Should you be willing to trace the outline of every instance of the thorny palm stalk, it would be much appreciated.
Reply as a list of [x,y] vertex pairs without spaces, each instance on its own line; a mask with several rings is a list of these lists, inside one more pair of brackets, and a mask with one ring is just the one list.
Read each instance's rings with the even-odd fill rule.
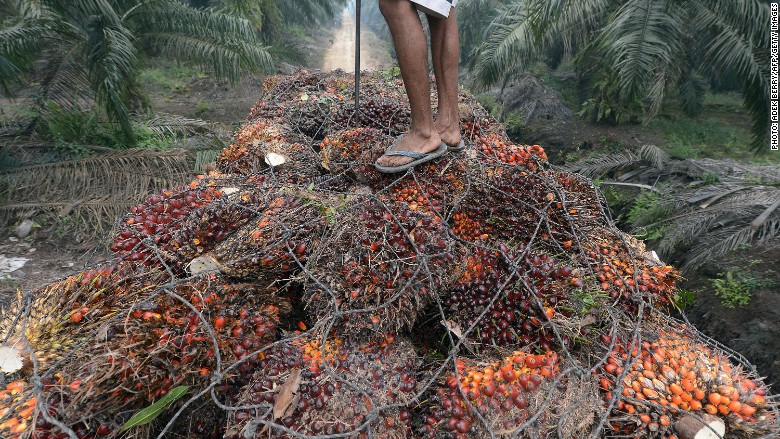
[[670,87],[676,87],[687,110],[694,114],[699,109],[702,95],[702,75],[730,71],[741,78],[745,105],[753,117],[753,147],[757,151],[765,147],[768,134],[769,82],[768,50],[769,46],[769,3],[757,0],[623,0],[616,2],[604,0],[513,0],[503,8],[500,14],[487,28],[488,37],[480,51],[480,60],[476,68],[480,81],[486,85],[497,83],[561,46],[569,53],[576,54],[578,71],[593,83],[597,101],[604,101],[608,110],[602,108],[600,116],[618,119],[620,110],[635,104],[642,104],[646,118],[651,118],[657,113]]
[[272,62],[267,50],[259,44],[248,21],[214,9],[197,10],[178,0],[77,0],[65,2],[53,0],[0,0],[0,7],[9,12],[0,29],[0,83],[6,91],[12,83],[21,81],[26,73],[32,71],[34,60],[45,60],[40,82],[41,94],[45,100],[53,100],[67,108],[73,108],[85,95],[92,99],[120,124],[123,132],[132,140],[128,101],[137,94],[135,76],[144,50],[158,51],[168,56],[209,66],[218,77],[237,82],[243,70],[270,68]]

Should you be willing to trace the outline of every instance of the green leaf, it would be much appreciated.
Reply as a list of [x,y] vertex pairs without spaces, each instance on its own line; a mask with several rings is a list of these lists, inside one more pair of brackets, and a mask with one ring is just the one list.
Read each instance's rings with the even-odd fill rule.
[[148,407],[140,411],[131,417],[121,428],[121,433],[135,427],[147,424],[154,420],[174,402],[186,394],[189,389],[189,386],[180,386],[173,389],[162,398]]

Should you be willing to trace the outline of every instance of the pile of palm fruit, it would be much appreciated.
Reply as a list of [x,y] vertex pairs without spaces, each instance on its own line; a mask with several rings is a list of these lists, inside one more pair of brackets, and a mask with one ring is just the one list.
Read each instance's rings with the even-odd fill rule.
[[263,96],[230,147],[219,155],[215,170],[184,187],[153,194],[118,222],[110,242],[113,260],[24,295],[0,316],[0,431],[2,438],[251,438],[334,437],[433,438],[512,437],[768,438],[780,433],[778,400],[746,360],[672,318],[679,274],[611,224],[602,196],[588,179],[553,168],[541,147],[513,144],[502,129],[467,93],[461,93],[459,107],[466,148],[403,174],[383,175],[371,165],[409,124],[409,108],[399,79],[378,73],[366,75],[361,89],[365,106],[357,113],[351,101],[352,77],[342,73],[300,73],[269,78],[264,85]]

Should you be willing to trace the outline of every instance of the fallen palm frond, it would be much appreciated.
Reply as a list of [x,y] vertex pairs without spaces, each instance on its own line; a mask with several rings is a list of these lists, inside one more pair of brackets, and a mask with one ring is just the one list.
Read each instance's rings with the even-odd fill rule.
[[60,233],[72,235],[78,240],[88,236],[100,236],[107,232],[112,222],[126,212],[134,205],[141,201],[143,197],[138,197],[134,199],[120,196],[116,197],[106,197],[84,200],[67,200],[39,203],[23,203],[5,204],[0,207],[0,222],[6,223],[10,220],[30,214],[34,212],[39,215],[48,214],[52,221],[57,227]]
[[[660,148],[647,145],[638,150],[588,158],[568,167],[572,170],[594,178],[615,177],[619,182],[607,181],[602,184],[637,187],[644,190],[653,190],[657,186],[645,184],[660,182],[666,186],[663,197],[657,197],[653,203],[656,208],[646,209],[631,216],[631,225],[637,230],[663,230],[663,234],[657,241],[658,251],[667,258],[680,249],[686,248],[687,259],[682,268],[689,272],[746,245],[758,245],[773,247],[780,245],[780,170],[777,166],[741,163],[730,160],[696,159],[674,161]],[[659,219],[658,212],[664,212],[664,217]]]
[[131,149],[92,156],[84,159],[20,167],[0,171],[0,196],[4,201],[0,214],[0,223],[8,225],[25,216],[31,216],[37,213],[49,213],[58,218],[68,216],[72,222],[80,223],[97,232],[101,231],[107,223],[111,223],[130,206],[141,200],[140,195],[176,186],[192,176],[191,155],[182,150],[159,152],[143,149]]
[[227,136],[228,134],[219,128],[216,124],[200,119],[193,119],[178,115],[166,114],[157,114],[152,118],[144,122],[144,125],[160,137],[165,138],[189,136],[207,133],[211,133],[218,135]]
[[626,151],[618,154],[607,155],[592,157],[575,163],[567,167],[573,172],[576,172],[589,177],[597,177],[607,175],[619,170],[640,164],[644,161],[642,157],[631,151]]

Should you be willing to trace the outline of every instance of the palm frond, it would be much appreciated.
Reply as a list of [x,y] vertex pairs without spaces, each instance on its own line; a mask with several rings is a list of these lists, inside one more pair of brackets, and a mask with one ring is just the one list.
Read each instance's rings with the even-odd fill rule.
[[694,73],[690,73],[684,77],[679,85],[679,91],[681,103],[686,114],[692,117],[698,116],[704,108],[704,96],[707,89],[707,84],[703,77]]
[[81,45],[74,45],[51,55],[47,64],[42,68],[40,82],[42,102],[54,101],[62,108],[70,110],[86,109],[93,106],[94,96],[88,77],[88,73],[81,57]]
[[98,197],[121,195],[128,198],[174,186],[190,175],[189,156],[183,151],[157,152],[145,149],[130,149],[71,161],[21,167],[0,171],[0,193],[7,203],[12,204],[35,202],[50,202],[54,200],[92,199]]
[[80,239],[101,237],[109,230],[112,224],[132,207],[142,201],[143,197],[138,193],[135,198],[119,197],[112,197],[108,196],[89,199],[79,199],[48,202],[22,203],[7,203],[0,206],[0,224],[10,224],[32,212],[38,215],[46,215],[55,222],[62,233],[67,233]]
[[641,163],[644,159],[640,156],[630,151],[626,151],[621,153],[608,155],[602,155],[584,159],[566,167],[572,171],[592,178],[604,176],[616,171]]
[[768,143],[769,119],[769,58],[765,55],[769,49],[769,28],[761,24],[769,21],[769,3],[758,0],[748,0],[737,2],[712,2],[700,0],[690,0],[691,5],[697,12],[697,17],[702,28],[714,30],[715,34],[703,51],[704,59],[713,65],[730,67],[743,81],[743,90],[745,106],[753,118],[753,136],[752,149],[757,152],[764,151]]
[[663,169],[670,161],[670,155],[663,149],[651,144],[645,144],[640,148],[639,155],[642,159],[646,160],[652,164],[659,171]]
[[207,64],[218,78],[226,78],[236,83],[243,72],[249,69],[269,69],[273,64],[271,57],[266,48],[245,43],[240,40],[225,40],[217,41],[205,40],[195,37],[186,35],[166,33],[155,33],[146,36],[166,55],[200,64]]
[[227,135],[226,130],[222,130],[214,123],[199,119],[188,118],[180,115],[164,114],[155,114],[153,117],[143,122],[145,126],[161,138],[180,137],[184,137],[207,133],[225,136]]
[[681,268],[685,272],[690,272],[700,267],[710,261],[713,261],[741,247],[741,245],[750,244],[755,233],[748,227],[743,227],[736,230],[727,229],[715,234],[710,234],[710,239],[695,246],[693,246],[689,252],[692,256],[685,262]]
[[107,14],[106,19],[98,18],[92,18],[86,44],[88,77],[92,85],[98,105],[104,107],[109,116],[118,122],[126,136],[133,141],[134,137],[129,114],[125,99],[133,79],[134,67],[137,62],[137,52],[136,47],[133,43],[133,36],[130,30],[117,23],[112,23],[111,16]]
[[[599,38],[599,43],[619,79],[619,100],[625,103],[641,99],[649,88],[651,78],[656,78],[656,82],[665,83],[666,78],[655,73],[660,70],[667,72],[678,58],[677,54],[683,51],[679,43],[682,30],[674,16],[670,14],[668,1],[663,0],[629,0],[618,10],[602,31]],[[655,96],[654,101],[663,100],[663,88],[656,85],[654,90]]]
[[516,2],[507,6],[486,31],[489,36],[480,49],[479,60],[476,66],[476,74],[479,81],[482,85],[487,86],[495,84],[502,80],[510,71],[514,70],[520,65],[529,63],[539,57],[536,34],[523,3]]

